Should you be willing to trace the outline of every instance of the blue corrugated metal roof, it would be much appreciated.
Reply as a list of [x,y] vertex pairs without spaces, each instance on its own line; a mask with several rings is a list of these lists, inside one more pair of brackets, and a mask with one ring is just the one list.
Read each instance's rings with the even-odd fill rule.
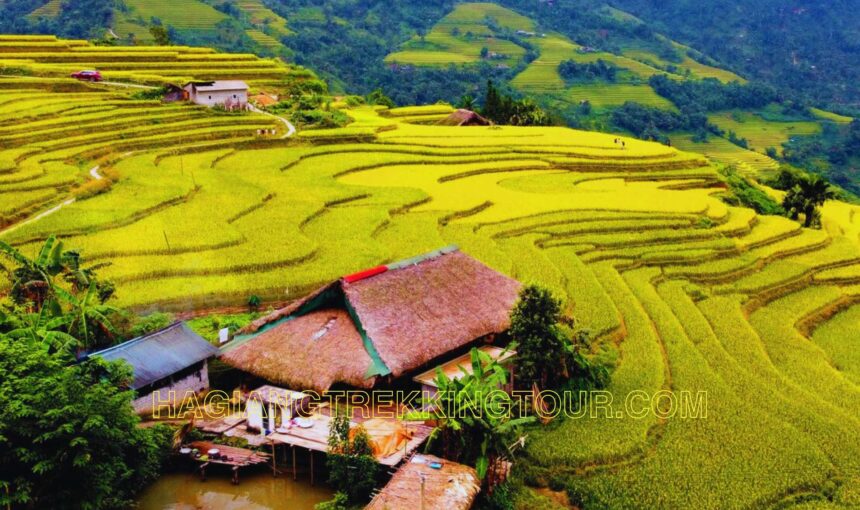
[[109,361],[124,360],[130,364],[134,371],[133,389],[141,388],[180,371],[217,354],[219,350],[194,332],[184,323],[176,323],[164,329],[123,343],[95,353],[90,354],[90,358],[97,356]]

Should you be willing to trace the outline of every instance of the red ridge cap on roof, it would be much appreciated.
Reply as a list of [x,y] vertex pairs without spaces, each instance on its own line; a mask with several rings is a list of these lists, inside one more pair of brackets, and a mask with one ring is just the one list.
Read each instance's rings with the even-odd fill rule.
[[388,266],[382,265],[345,276],[341,279],[346,283],[353,283],[385,272],[388,270]]
[[450,245],[425,254],[384,265],[378,266],[342,277],[341,281],[348,284],[369,278],[385,272],[404,268],[434,259],[447,254],[459,251],[457,245]]

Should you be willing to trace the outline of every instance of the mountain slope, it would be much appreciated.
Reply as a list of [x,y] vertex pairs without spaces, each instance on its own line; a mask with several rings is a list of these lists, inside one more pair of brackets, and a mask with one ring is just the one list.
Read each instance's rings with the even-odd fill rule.
[[855,1],[839,0],[825,2],[768,0],[749,2],[730,0],[717,0],[705,2],[686,0],[659,2],[648,0],[614,0],[613,4],[633,13],[652,24],[654,28],[690,44],[716,58],[729,67],[745,75],[770,82],[804,95],[831,107],[853,109],[860,108],[860,89],[856,85],[860,79],[860,69],[856,64],[860,51],[860,12]]

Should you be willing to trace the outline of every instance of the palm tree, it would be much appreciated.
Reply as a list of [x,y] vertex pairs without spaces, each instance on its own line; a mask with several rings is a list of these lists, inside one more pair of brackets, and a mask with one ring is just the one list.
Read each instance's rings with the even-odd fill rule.
[[467,110],[474,111],[476,107],[475,98],[468,94],[463,96],[460,100],[458,107]]
[[800,214],[804,214],[804,227],[813,227],[820,219],[818,208],[828,200],[836,198],[836,193],[832,190],[828,181],[817,175],[798,177],[793,187],[787,193],[782,204],[792,219],[797,220]]

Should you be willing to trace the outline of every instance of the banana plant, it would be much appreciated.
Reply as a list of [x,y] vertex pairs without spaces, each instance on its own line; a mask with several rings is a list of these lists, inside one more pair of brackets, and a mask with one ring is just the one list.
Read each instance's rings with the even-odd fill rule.
[[12,281],[11,295],[16,302],[20,303],[31,302],[36,310],[40,310],[49,299],[54,289],[54,277],[63,271],[63,244],[57,240],[55,236],[50,236],[44,243],[36,257],[32,260],[27,257],[16,248],[0,240],[0,255],[17,265],[15,269],[9,271]]
[[474,348],[471,352],[471,372],[462,368],[460,377],[451,378],[437,368],[435,382],[439,391],[431,400],[430,417],[437,423],[431,434],[428,448],[441,439],[446,457],[473,464],[480,478],[484,478],[495,463],[510,456],[508,446],[519,432],[522,426],[536,421],[533,416],[518,416],[513,412],[517,408],[510,395],[499,389],[508,381],[508,371],[493,358]]
[[95,281],[91,281],[83,298],[79,297],[59,287],[55,288],[55,292],[59,300],[70,307],[67,314],[69,318],[68,331],[78,337],[85,347],[89,348],[100,342],[91,326],[97,327],[100,333],[110,339],[114,338],[116,332],[108,317],[111,313],[119,312],[118,308],[102,303],[98,295],[98,289]]
[[28,340],[34,345],[41,345],[48,353],[62,352],[73,354],[78,347],[79,343],[77,339],[66,332],[71,318],[67,315],[55,316],[46,306],[36,312],[16,314],[10,314],[0,311],[0,324],[8,330],[7,335],[11,338]]

